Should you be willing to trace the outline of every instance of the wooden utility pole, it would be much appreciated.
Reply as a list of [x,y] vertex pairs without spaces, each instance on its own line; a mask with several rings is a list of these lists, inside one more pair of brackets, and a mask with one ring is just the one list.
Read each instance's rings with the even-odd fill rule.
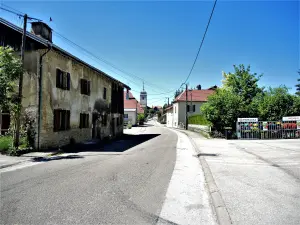
[[188,86],[186,83],[186,108],[185,106],[186,110],[185,111],[186,113],[185,118],[186,116],[185,121],[185,128],[187,131],[188,127],[188,115],[187,111],[188,99]]
[[192,93],[191,91],[191,96],[190,107],[190,111],[194,112],[193,111],[192,97]]
[[[20,127],[21,121],[20,123],[21,118],[22,104],[22,95],[23,77],[23,71],[20,75],[19,82],[18,103],[18,108],[16,125],[15,142],[15,146],[17,149],[19,145],[20,133]],[[25,52],[26,38],[27,20],[27,14],[25,14],[24,17],[23,32],[22,39],[21,54],[21,58],[23,70],[24,70],[24,58]]]
[[169,105],[169,96],[168,98],[168,107]]

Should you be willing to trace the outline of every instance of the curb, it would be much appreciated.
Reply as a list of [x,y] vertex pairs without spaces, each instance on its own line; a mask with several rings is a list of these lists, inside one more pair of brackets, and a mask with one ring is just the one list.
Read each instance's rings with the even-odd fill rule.
[[[206,180],[210,195],[212,200],[212,204],[217,217],[218,224],[221,225],[228,225],[232,224],[232,222],[229,214],[223,199],[219,190],[216,184],[208,164],[207,163],[204,157],[198,157],[199,160],[204,172],[205,180]],[[189,135],[182,131],[180,133],[184,133],[189,139],[196,152],[197,153],[201,153],[201,152],[197,146],[194,141]]]

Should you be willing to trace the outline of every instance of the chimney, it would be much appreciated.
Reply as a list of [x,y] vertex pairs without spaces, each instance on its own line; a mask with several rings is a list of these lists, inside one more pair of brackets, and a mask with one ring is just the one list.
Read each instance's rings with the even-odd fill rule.
[[52,29],[45,23],[38,21],[40,22],[32,22],[31,30],[31,34],[32,33],[51,42],[52,44]]

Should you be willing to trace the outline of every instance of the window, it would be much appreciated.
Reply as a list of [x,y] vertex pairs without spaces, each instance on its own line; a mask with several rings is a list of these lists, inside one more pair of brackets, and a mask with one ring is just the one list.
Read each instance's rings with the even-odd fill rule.
[[55,110],[54,111],[54,132],[65,130],[69,130],[70,128],[70,112],[69,110],[65,110],[57,109]]
[[104,86],[103,95],[103,99],[106,99],[107,91],[107,90]]
[[174,109],[175,112],[173,113],[176,113],[176,108],[175,106]]
[[89,128],[89,114],[81,113],[80,114],[80,123],[79,127],[82,128]]
[[142,100],[146,99],[144,98],[146,97],[142,96]]
[[195,105],[193,105],[193,112],[195,112]]
[[124,114],[124,118],[128,119],[128,114]]
[[56,87],[59,88],[63,89],[64,90],[70,90],[70,73],[65,72],[57,68],[56,71]]
[[90,81],[83,79],[80,80],[81,86],[81,94],[88,95],[89,97],[90,93]]
[[103,126],[107,126],[107,115],[105,114],[103,115],[102,116],[102,124]]
[[187,112],[191,111],[190,110],[190,105],[187,105],[186,108]]

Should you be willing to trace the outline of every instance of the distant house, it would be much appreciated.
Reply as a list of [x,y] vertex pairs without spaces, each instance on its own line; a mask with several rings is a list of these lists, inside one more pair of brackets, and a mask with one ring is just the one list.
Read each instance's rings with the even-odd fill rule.
[[129,122],[133,125],[137,125],[137,118],[138,114],[143,113],[144,113],[144,110],[139,102],[134,97],[130,91],[125,91],[124,94],[124,123],[128,123]]
[[172,106],[166,108],[166,125],[169,127],[175,127],[177,128],[184,125],[185,124],[186,112],[187,112],[188,117],[192,115],[200,114],[200,106],[207,101],[208,96],[214,93],[216,91],[212,89],[207,89],[205,90],[188,90],[187,93],[188,98],[187,99],[188,103],[186,106],[186,91],[184,91],[176,97],[174,101]]
[[[42,22],[31,22],[32,30],[26,33],[25,57],[24,64],[25,72],[23,78],[22,114],[30,115],[35,133],[35,147],[42,148],[62,146],[71,142],[69,141],[81,142],[95,138],[112,138],[123,133],[123,116],[124,112],[123,101],[124,88],[129,89],[131,88],[100,70],[92,66],[59,47],[52,42],[52,30],[48,25]],[[22,28],[0,18],[0,46],[11,46],[19,55],[22,39]],[[1,133],[5,132],[9,123],[9,112],[5,111],[1,114],[0,110],[0,122]]]

